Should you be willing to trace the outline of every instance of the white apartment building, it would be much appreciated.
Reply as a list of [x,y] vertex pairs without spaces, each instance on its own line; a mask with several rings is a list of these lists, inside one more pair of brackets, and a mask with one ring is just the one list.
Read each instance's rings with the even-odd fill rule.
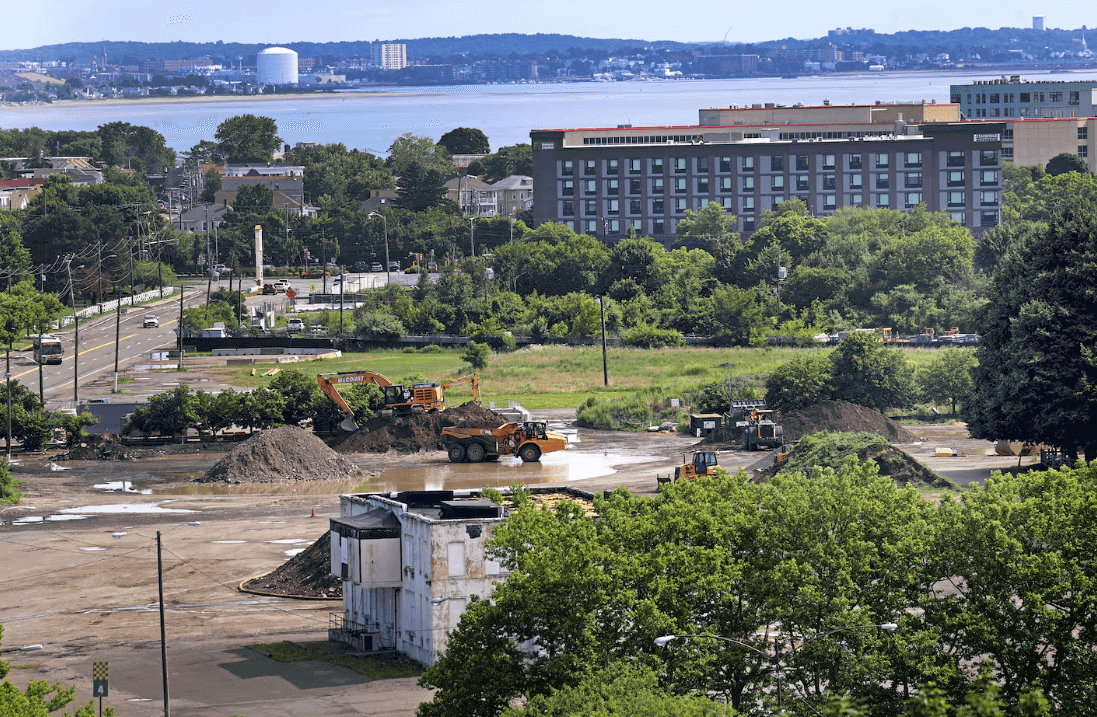
[[386,70],[397,70],[405,68],[407,64],[406,44],[373,42],[371,45],[371,64]]

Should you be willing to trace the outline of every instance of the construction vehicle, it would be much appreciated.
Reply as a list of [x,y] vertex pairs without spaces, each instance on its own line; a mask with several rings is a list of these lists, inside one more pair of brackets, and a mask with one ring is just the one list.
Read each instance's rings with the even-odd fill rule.
[[681,479],[694,480],[699,476],[717,476],[718,462],[718,451],[695,451],[691,461],[675,467],[673,477],[669,475],[657,475],[657,483],[673,482]]
[[745,420],[737,422],[736,426],[742,429],[741,438],[741,445],[743,450],[755,450],[759,448],[775,448],[780,446],[784,443],[783,436],[783,428],[772,420],[773,410],[754,410],[749,413]]
[[471,382],[473,389],[473,400],[479,403],[479,383],[477,374],[468,375],[442,383],[432,382],[416,383],[410,389],[401,384],[395,384],[382,374],[367,371],[330,374],[317,374],[317,380],[320,390],[340,409],[344,417],[339,427],[348,432],[358,430],[354,412],[338,393],[337,386],[371,383],[382,390],[384,401],[380,416],[387,418],[445,410],[444,390],[449,387]]
[[496,460],[501,456],[519,456],[523,462],[538,462],[542,454],[568,449],[568,440],[563,434],[547,431],[545,422],[526,421],[507,423],[495,428],[469,428],[447,427],[442,430],[441,435],[450,461],[456,463],[463,462],[478,463],[485,460]]

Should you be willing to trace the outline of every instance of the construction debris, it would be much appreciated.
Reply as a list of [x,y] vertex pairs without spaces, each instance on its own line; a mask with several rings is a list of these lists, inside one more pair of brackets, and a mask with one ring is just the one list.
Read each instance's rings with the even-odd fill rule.
[[386,420],[379,419],[371,421],[358,431],[336,439],[332,446],[338,453],[386,452],[391,450],[406,453],[439,450],[445,450],[446,446],[441,436],[442,429],[448,427],[468,428],[479,427],[496,428],[506,422],[497,415],[472,401],[440,412],[418,414]]
[[84,442],[62,454],[56,456],[55,460],[63,461],[70,460],[132,460],[138,457],[137,453],[123,446],[116,437],[108,434],[92,435]]
[[247,591],[293,597],[340,599],[342,595],[342,581],[331,574],[330,532],[326,532],[307,549],[291,558],[278,568],[271,572],[244,582],[240,587]]

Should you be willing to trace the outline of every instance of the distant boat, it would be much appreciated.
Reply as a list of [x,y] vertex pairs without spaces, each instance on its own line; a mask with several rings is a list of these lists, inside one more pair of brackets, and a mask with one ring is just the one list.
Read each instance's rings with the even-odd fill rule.
[[798,78],[798,75],[792,74],[788,74],[790,75],[784,75],[783,74],[782,79],[794,79]]

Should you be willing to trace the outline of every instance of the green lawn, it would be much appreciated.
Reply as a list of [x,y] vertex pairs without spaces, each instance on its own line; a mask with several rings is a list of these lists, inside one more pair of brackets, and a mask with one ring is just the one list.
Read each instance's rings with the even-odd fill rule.
[[315,660],[323,661],[346,668],[375,680],[418,676],[422,671],[421,667],[408,659],[396,657],[359,657],[339,651],[333,643],[304,645],[289,642],[256,643],[249,646],[279,662],[293,662]]
[[[480,373],[482,401],[504,405],[512,399],[531,409],[577,407],[593,394],[609,398],[624,397],[635,389],[658,387],[668,396],[684,393],[701,385],[740,376],[762,376],[801,351],[825,351],[829,349],[761,348],[673,348],[654,350],[611,348],[608,352],[609,387],[603,385],[602,354],[600,347],[547,346],[506,354],[494,354],[489,367]],[[400,350],[382,350],[365,353],[344,354],[341,358],[314,362],[282,370],[297,370],[309,374],[370,370],[384,375],[396,382],[407,376],[419,374],[431,381],[442,381],[468,373],[469,369],[459,357],[463,350],[456,349],[433,353],[405,353]],[[234,385],[251,387],[269,384],[271,378],[251,374],[251,367],[232,368]],[[934,350],[902,349],[908,360],[917,365],[923,364],[935,355]],[[450,403],[461,403],[471,398],[471,387],[461,386],[446,391]]]

